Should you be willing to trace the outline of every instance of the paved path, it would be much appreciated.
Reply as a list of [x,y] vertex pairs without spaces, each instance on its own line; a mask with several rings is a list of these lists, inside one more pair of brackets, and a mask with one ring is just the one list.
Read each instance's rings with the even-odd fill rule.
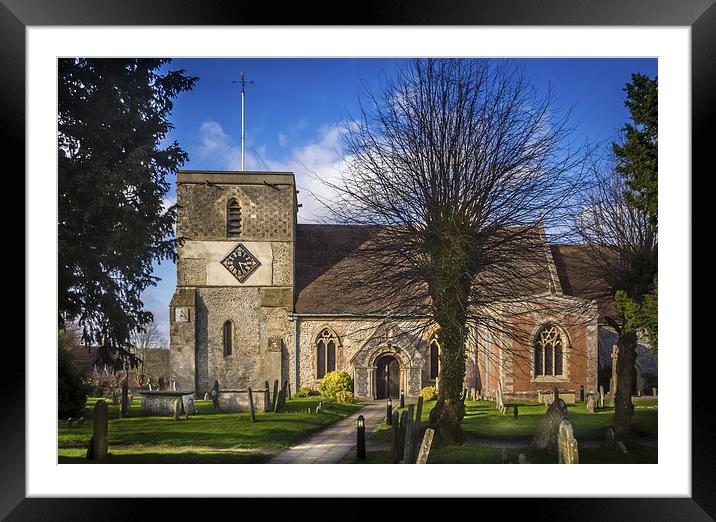
[[364,415],[367,436],[378,424],[384,420],[386,411],[385,401],[374,401],[368,403],[365,407],[355,412],[348,417],[328,427],[304,441],[298,445],[284,451],[272,459],[269,463],[279,464],[294,463],[338,463],[356,446],[356,420],[359,415]]

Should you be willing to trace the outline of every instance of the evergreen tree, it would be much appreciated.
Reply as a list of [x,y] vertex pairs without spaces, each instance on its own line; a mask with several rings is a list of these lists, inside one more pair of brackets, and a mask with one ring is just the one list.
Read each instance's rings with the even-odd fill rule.
[[148,286],[157,284],[152,272],[152,262],[175,258],[174,207],[166,207],[165,198],[170,186],[165,177],[184,164],[189,155],[175,142],[164,143],[166,135],[173,127],[168,119],[177,95],[193,88],[197,78],[186,76],[183,70],[161,73],[167,59],[59,59],[58,88],[58,250],[59,327],[67,320],[76,320],[82,329],[82,342],[100,344],[100,359],[117,367],[129,362],[133,366],[137,361],[128,348],[131,335],[152,320],[152,314],[144,309],[140,295]]

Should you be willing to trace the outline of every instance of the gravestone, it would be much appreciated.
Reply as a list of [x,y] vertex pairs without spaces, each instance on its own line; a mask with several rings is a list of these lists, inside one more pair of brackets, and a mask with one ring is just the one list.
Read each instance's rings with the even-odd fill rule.
[[209,394],[208,392],[204,394],[204,400],[209,400]]
[[248,398],[250,409],[251,422],[255,422],[256,421],[255,416],[255,412],[253,398],[253,394],[252,389],[250,386],[248,389]]
[[108,452],[108,443],[107,439],[108,431],[108,410],[107,403],[103,400],[98,400],[94,407],[93,414],[93,434],[89,442],[86,458],[97,460],[104,458]]
[[604,408],[604,395],[605,397],[604,389],[603,385],[600,385],[599,388],[599,408]]
[[616,440],[615,435],[615,431],[613,427],[609,427],[606,429],[605,436],[605,444],[608,449],[613,450],[615,446],[615,442]]
[[179,420],[182,413],[183,407],[182,409],[183,404],[181,399],[176,399],[174,402],[174,420]]
[[518,410],[518,406],[516,404],[513,409],[513,420],[516,422],[518,419],[518,414],[519,414]]
[[520,453],[518,456],[518,464],[527,464],[527,458],[525,454]]
[[287,389],[288,387],[288,381],[284,380],[280,391],[278,396],[277,403],[275,411],[284,411],[285,409]]
[[559,427],[561,422],[567,415],[567,409],[563,400],[558,398],[549,407],[541,421],[538,429],[531,443],[531,447],[546,449],[549,454],[556,457],[558,453],[558,447]]
[[399,447],[399,413],[396,409],[392,412],[391,437],[391,458],[390,462],[393,464],[397,464],[400,460],[400,455],[398,451]]
[[401,413],[399,427],[397,454],[399,460],[403,458],[405,447],[405,436],[407,427],[408,419],[408,411],[404,409]]
[[129,404],[128,387],[128,381],[126,377],[122,382],[121,389],[121,398],[120,417],[125,419],[128,415]]
[[[273,385],[273,395],[271,405],[271,410],[276,411],[276,406],[278,399],[278,389],[279,383],[278,379],[275,379]],[[266,386],[268,389],[268,381],[266,381]]]
[[618,345],[613,345],[611,356],[612,366],[609,395],[609,400],[610,406],[614,406],[615,399],[617,390],[617,369],[619,349]]
[[[423,403],[423,397],[419,395],[416,409],[414,430],[413,430],[416,441],[420,437],[421,429],[421,422]],[[419,447],[415,449],[419,449]]]
[[595,410],[595,400],[592,394],[589,394],[587,398],[586,405],[586,410],[593,413]]
[[197,412],[193,395],[182,395],[183,407],[187,415],[197,415]]
[[503,446],[501,448],[501,458],[502,464],[507,464],[507,455],[506,448],[507,447]]
[[652,388],[652,393],[653,397],[657,397],[658,396],[657,393],[657,388],[655,387]]
[[573,428],[570,421],[564,418],[559,425],[559,436],[558,440],[559,448],[559,452],[558,463],[563,464],[579,464],[578,445],[573,433]]
[[408,407],[407,425],[406,426],[404,448],[403,463],[412,463],[413,452],[415,436],[414,429],[414,405],[411,403]]
[[211,390],[211,395],[213,403],[214,408],[219,411],[219,381],[215,379],[215,382]]
[[164,379],[163,377],[159,377],[158,384],[159,390],[162,391],[163,391],[165,386]]
[[112,404],[116,406],[119,402],[119,395],[117,391],[113,391],[111,395]]
[[268,385],[268,381],[266,381],[266,383],[264,391],[264,412],[269,412],[273,411],[273,405],[271,401],[270,389]]
[[421,443],[416,461],[416,464],[426,464],[427,462],[433,439],[434,435],[434,430],[431,428],[427,428],[423,437],[422,443]]
[[628,451],[625,445],[622,441],[616,441],[615,446],[616,451],[621,454],[628,455]]

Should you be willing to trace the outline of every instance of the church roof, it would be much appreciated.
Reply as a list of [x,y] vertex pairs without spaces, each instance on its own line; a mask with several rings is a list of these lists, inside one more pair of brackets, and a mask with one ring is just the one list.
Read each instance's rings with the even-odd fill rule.
[[608,284],[596,274],[590,261],[591,249],[590,245],[551,245],[550,248],[564,294],[586,299],[595,300],[598,304],[600,320],[606,317],[616,317],[617,313],[613,297]]
[[[386,310],[383,304],[365,297],[372,292],[368,283],[362,284],[361,278],[370,273],[370,256],[365,254],[365,246],[382,227],[359,225],[298,224],[296,230],[296,254],[295,263],[296,293],[295,312],[305,314],[368,314]],[[520,264],[519,270],[511,272],[524,274],[526,280],[511,284],[505,275],[510,269],[498,265],[481,275],[477,283],[478,288],[489,288],[491,295],[481,296],[481,300],[505,300],[522,298],[529,295],[546,293],[555,286],[550,273],[551,255],[543,235],[535,227],[520,240],[532,246],[528,249],[522,248],[524,259],[512,259],[504,263]],[[426,295],[417,282],[412,288],[394,288],[395,302],[400,302],[412,295]],[[397,274],[399,267],[393,267]]]

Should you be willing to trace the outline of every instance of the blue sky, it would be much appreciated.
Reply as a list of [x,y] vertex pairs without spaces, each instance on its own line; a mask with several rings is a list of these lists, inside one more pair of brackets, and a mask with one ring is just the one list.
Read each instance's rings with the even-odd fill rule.
[[[247,87],[246,104],[246,170],[286,170],[295,172],[300,204],[299,222],[312,222],[320,217],[318,207],[309,192],[321,193],[321,188],[315,178],[333,176],[341,163],[338,124],[357,112],[358,93],[365,87],[376,87],[381,78],[388,76],[402,60],[396,59],[175,59],[165,67],[172,70],[181,69],[199,78],[194,90],[178,95],[171,118],[175,128],[167,138],[177,141],[190,155],[183,169],[239,170],[241,163],[241,108],[240,86],[231,82],[239,79],[241,70],[255,84]],[[657,75],[657,59],[526,59],[521,61],[527,74],[538,89],[554,88],[556,106],[572,109],[572,117],[579,135],[590,142],[612,141],[629,117],[624,101],[623,88],[635,71],[653,77]],[[168,305],[175,288],[175,265],[167,261],[155,266],[154,273],[161,281],[143,293],[145,308],[152,311],[160,331],[168,339]],[[169,179],[172,187],[167,197],[168,204],[175,201],[175,176]]]

